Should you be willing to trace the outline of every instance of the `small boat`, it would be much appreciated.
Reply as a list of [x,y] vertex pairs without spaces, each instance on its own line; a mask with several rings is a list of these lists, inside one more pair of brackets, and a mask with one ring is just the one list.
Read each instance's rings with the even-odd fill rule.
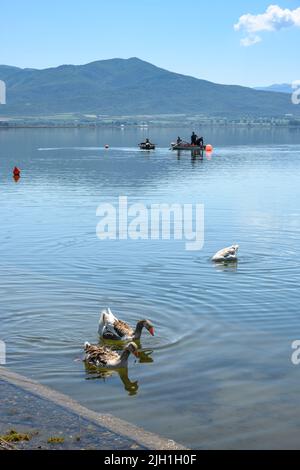
[[185,143],[181,142],[180,144],[175,143],[171,143],[171,150],[183,150],[192,151],[197,150],[202,151],[206,151],[206,145],[202,146],[194,145],[188,144],[190,143]]
[[13,170],[13,175],[16,177],[20,177],[21,173],[21,170],[17,167],[15,166]]
[[156,145],[149,142],[143,142],[139,144],[139,148],[142,150],[155,150],[156,146]]

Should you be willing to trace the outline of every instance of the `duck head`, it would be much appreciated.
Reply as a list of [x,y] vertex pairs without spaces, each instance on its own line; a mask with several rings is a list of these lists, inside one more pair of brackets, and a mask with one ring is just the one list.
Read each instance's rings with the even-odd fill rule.
[[150,321],[148,320],[144,320],[143,322],[143,326],[148,330],[152,337],[153,335],[154,337],[154,327]]
[[139,340],[141,336],[142,331],[144,327],[148,330],[151,335],[154,336],[154,328],[152,324],[149,320],[140,320],[137,324],[133,339],[135,340]]

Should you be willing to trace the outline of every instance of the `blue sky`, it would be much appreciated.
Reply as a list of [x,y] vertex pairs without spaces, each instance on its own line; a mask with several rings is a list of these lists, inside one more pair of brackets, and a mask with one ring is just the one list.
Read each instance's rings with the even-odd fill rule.
[[0,63],[24,67],[45,68],[68,63],[81,64],[96,60],[118,57],[127,58],[135,56],[170,70],[220,83],[231,83],[249,86],[288,82],[300,79],[300,71],[297,46],[300,42],[300,27],[287,27],[277,31],[260,33],[261,42],[250,47],[244,47],[239,43],[245,34],[241,31],[235,31],[234,26],[242,15],[247,13],[256,14],[263,13],[271,3],[292,10],[300,7],[300,0],[263,1],[249,0],[227,2],[220,0],[201,1],[197,0],[53,0],[11,0],[1,4],[0,53]]

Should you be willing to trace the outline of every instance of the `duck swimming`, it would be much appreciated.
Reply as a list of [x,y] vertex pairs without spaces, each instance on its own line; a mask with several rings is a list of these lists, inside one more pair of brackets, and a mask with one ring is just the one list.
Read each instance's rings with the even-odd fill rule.
[[225,248],[217,252],[212,259],[212,260],[216,262],[227,261],[236,261],[237,259],[237,253],[239,249],[239,245],[232,245],[231,247]]
[[138,321],[135,330],[126,323],[116,318],[113,314],[109,308],[102,311],[101,314],[99,323],[98,332],[101,338],[109,340],[123,341],[138,340],[140,339],[143,328],[146,328],[153,337],[154,335],[154,328],[149,320],[142,320]]
[[106,346],[91,345],[90,343],[86,342],[84,346],[85,356],[84,360],[88,365],[106,369],[110,369],[127,368],[129,355],[132,353],[137,357],[139,357],[138,348],[136,344],[132,342],[128,344],[121,354],[114,351]]

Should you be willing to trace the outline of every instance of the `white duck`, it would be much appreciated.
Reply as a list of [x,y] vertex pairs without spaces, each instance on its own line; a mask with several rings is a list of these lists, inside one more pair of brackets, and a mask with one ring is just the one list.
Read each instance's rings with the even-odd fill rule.
[[236,261],[237,259],[237,253],[239,249],[239,245],[232,245],[231,247],[225,248],[217,252],[212,259],[212,260],[216,262],[227,261]]
[[138,321],[135,330],[126,323],[116,318],[113,314],[109,308],[102,311],[101,314],[99,323],[98,332],[101,338],[111,340],[122,341],[139,340],[141,336],[142,331],[144,327],[148,330],[151,335],[154,336],[154,328],[149,320],[142,320]]
[[136,344],[132,342],[128,344],[121,354],[118,354],[117,352],[106,346],[91,345],[90,343],[86,342],[84,346],[85,356],[84,361],[89,365],[101,368],[108,369],[112,369],[127,368],[128,364],[128,360],[130,353],[134,354],[137,357],[139,357],[138,348]]

